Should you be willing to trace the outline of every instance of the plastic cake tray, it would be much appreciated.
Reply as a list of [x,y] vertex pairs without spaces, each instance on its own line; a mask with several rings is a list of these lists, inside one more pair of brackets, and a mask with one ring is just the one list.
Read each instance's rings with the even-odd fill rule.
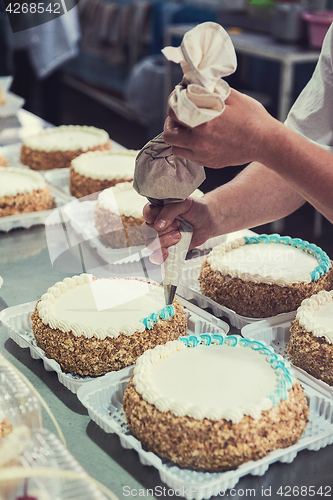
[[[7,308],[0,312],[0,320],[7,329],[8,333],[12,340],[18,344],[21,348],[29,348],[32,358],[42,360],[47,371],[55,371],[60,382],[73,393],[77,393],[79,387],[88,383],[96,379],[91,377],[86,377],[63,372],[60,366],[55,360],[47,358],[43,350],[37,346],[32,330],[31,323],[31,315],[35,309],[36,301],[23,304]],[[223,333],[227,334],[230,326],[223,321],[206,312],[201,310],[196,306],[179,297],[177,298],[183,306],[187,315],[188,335],[199,335],[203,333]],[[98,378],[112,379],[117,374],[127,374],[130,368],[126,368],[117,372],[111,372]]]
[[299,380],[305,383],[327,397],[333,399],[333,387],[309,374],[307,372],[291,363],[287,353],[287,347],[290,337],[290,325],[296,316],[289,313],[290,317],[281,322],[280,322],[278,317],[270,319],[263,320],[255,324],[245,326],[241,331],[242,337],[252,338],[258,340],[262,340],[272,347],[276,353],[280,354],[284,358],[288,360],[291,364]]
[[[234,311],[226,307],[221,305],[209,298],[203,295],[200,291],[199,276],[202,264],[206,258],[206,256],[203,256],[186,261],[182,273],[180,284],[177,289],[177,293],[184,298],[192,301],[201,308],[206,309],[211,309],[214,315],[220,318],[227,318],[232,326],[240,330],[245,326],[249,324],[254,324],[262,320],[262,318],[250,318],[239,315]],[[272,318],[282,323],[282,322],[287,320],[291,315],[295,316],[296,312],[291,312],[278,315]]]
[[80,388],[77,394],[80,401],[86,407],[91,418],[98,425],[107,433],[114,433],[118,435],[122,446],[127,449],[132,449],[136,451],[142,464],[153,466],[159,473],[161,480],[174,490],[181,490],[183,496],[189,499],[202,500],[234,487],[242,477],[248,474],[262,476],[271,464],[278,461],[290,464],[302,449],[317,450],[333,443],[333,401],[322,396],[315,390],[303,384],[310,411],[310,420],[305,433],[297,443],[287,448],[274,451],[262,459],[243,464],[235,470],[219,473],[199,472],[187,469],[181,469],[175,463],[161,458],[154,453],[144,450],[139,442],[133,435],[128,428],[122,408],[123,395],[131,374],[119,374],[112,379],[100,378]]

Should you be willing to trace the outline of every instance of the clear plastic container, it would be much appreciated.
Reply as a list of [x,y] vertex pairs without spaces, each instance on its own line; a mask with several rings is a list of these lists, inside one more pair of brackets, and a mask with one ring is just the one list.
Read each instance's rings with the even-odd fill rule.
[[[79,464],[56,436],[44,429],[31,430],[30,438],[21,453],[5,467],[0,468],[0,498],[7,500],[27,499],[46,500],[106,500],[106,496]],[[4,476],[8,479],[3,480]]]
[[[0,354],[0,422],[4,419],[9,419],[13,428],[25,426],[30,429],[34,429],[42,427],[42,416],[40,403],[37,397],[10,363]],[[1,448],[1,440],[0,442],[0,450]]]

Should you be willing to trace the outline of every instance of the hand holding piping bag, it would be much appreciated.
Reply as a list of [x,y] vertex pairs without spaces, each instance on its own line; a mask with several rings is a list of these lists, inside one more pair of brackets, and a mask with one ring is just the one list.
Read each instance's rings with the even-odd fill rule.
[[[208,22],[197,26],[185,35],[180,47],[165,47],[162,52],[168,59],[181,64],[184,75],[182,81],[176,88],[170,99],[169,104],[180,122],[191,128],[206,122],[220,115],[223,111],[225,106],[224,102],[230,92],[229,85],[221,78],[234,72],[236,68],[236,57],[234,48],[228,34],[220,25]],[[153,205],[162,205],[170,203],[183,201],[199,187],[205,178],[204,168],[194,162],[173,156],[171,147],[164,142],[162,133],[146,145],[137,156],[134,178],[134,188],[142,195],[146,196]],[[169,250],[169,254],[164,264],[164,274],[163,283],[165,291],[166,303],[171,305],[180,277],[182,268],[191,240],[193,229],[191,225],[179,216],[181,240]]]

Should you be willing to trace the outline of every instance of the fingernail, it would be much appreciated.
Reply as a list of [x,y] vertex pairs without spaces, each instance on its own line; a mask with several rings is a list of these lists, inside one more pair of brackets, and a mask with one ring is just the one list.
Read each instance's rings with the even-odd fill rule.
[[181,235],[179,231],[174,231],[172,234],[172,238],[176,240],[180,239]]
[[165,220],[162,220],[160,219],[155,222],[155,227],[160,228],[158,229],[163,229],[165,228],[167,224]]

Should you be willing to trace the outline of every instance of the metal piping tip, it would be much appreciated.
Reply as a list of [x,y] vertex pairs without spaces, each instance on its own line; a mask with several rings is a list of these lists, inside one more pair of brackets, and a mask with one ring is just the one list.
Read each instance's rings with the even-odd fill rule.
[[173,304],[173,302],[175,295],[177,287],[176,285],[168,284],[169,285],[164,285],[164,292],[165,302],[167,306]]

